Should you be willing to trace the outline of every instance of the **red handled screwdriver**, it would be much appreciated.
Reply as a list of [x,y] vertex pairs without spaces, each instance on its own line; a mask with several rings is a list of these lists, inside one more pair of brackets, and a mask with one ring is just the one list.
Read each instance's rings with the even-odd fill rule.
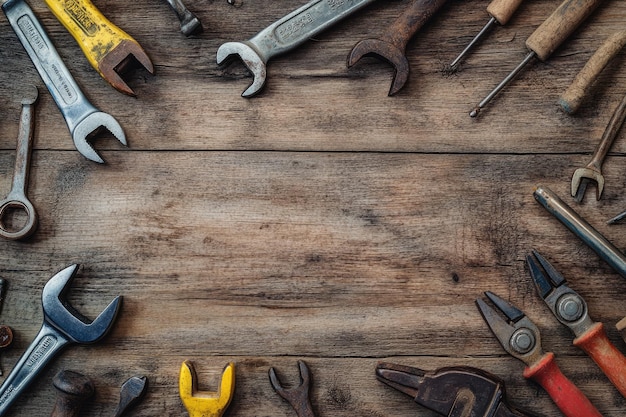
[[565,0],[530,36],[526,41],[526,47],[530,51],[520,64],[477,105],[469,114],[472,117],[477,117],[481,109],[486,105],[532,60],[536,57],[542,61],[546,61],[550,56],[580,25],[604,0]]
[[452,63],[450,64],[449,69],[453,71],[457,69],[461,61],[468,53],[483,37],[496,23],[503,26],[507,23],[520,5],[523,0],[494,0],[487,6],[487,12],[491,17],[487,23]]

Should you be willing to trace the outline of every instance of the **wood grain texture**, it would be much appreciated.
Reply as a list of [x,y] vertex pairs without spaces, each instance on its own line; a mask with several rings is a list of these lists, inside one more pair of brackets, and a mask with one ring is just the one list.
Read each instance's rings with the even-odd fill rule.
[[[541,329],[544,349],[555,353],[560,366],[606,417],[622,417],[626,403],[593,362],[572,344],[573,336],[553,318],[532,287],[523,257],[534,247],[550,260],[586,300],[593,318],[606,324],[609,339],[624,353],[626,345],[614,325],[626,315],[625,281],[532,199],[532,190],[541,183],[575,205],[567,195],[572,171],[588,162],[612,112],[626,90],[626,68],[623,52],[608,66],[575,118],[558,111],[557,98],[608,35],[626,24],[626,2],[606,2],[549,61],[529,68],[474,121],[466,114],[525,54],[524,40],[560,2],[525,1],[506,27],[499,27],[470,55],[458,74],[445,77],[441,71],[487,20],[486,2],[451,1],[413,40],[407,50],[412,72],[409,84],[394,98],[385,97],[392,75],[388,64],[369,58],[348,71],[344,61],[355,42],[382,32],[409,3],[405,0],[378,2],[294,52],[269,62],[268,84],[260,96],[247,100],[239,96],[251,79],[241,63],[218,69],[214,52],[224,41],[245,40],[304,1],[265,2],[248,0],[239,8],[222,1],[185,1],[206,26],[203,35],[188,40],[179,31],[179,22],[165,2],[138,0],[132,5],[110,0],[94,2],[109,19],[138,39],[156,64],[156,76],[138,72],[128,83],[139,95],[135,100],[115,92],[93,72],[72,39],[40,1],[32,4],[69,67],[94,103],[120,120],[129,138],[128,150],[105,136],[94,144],[109,164],[101,166],[84,160],[74,149],[65,124],[5,19],[0,22],[0,111],[3,118],[0,140],[0,190],[9,190],[13,166],[21,86],[28,81],[42,88],[28,194],[40,213],[40,228],[28,242],[0,242],[0,275],[10,283],[0,318],[15,330],[14,344],[0,356],[5,376],[42,325],[41,288],[52,275],[72,262],[83,265],[68,297],[76,308],[91,319],[118,293],[124,297],[121,313],[110,335],[95,346],[67,348],[17,403],[10,416],[49,415],[54,403],[53,377],[60,369],[73,369],[93,379],[97,395],[84,406],[84,416],[110,416],[117,405],[120,385],[131,375],[146,375],[151,382],[147,396],[128,416],[186,416],[178,395],[178,371],[183,360],[193,360],[202,390],[215,390],[224,364],[236,363],[237,388],[227,416],[294,416],[294,411],[273,392],[266,372],[274,365],[285,384],[297,384],[297,359],[306,360],[313,374],[312,404],[319,416],[435,416],[374,379],[377,361],[387,360],[431,370],[441,366],[479,366],[504,378],[511,404],[550,417],[561,415],[543,390],[522,378],[523,364],[505,353],[483,321],[473,301],[488,289],[520,306]],[[604,168],[606,183],[603,199],[595,202],[593,186],[577,211],[619,248],[626,247],[623,225],[607,226],[604,222],[624,209],[625,142],[622,131]]]

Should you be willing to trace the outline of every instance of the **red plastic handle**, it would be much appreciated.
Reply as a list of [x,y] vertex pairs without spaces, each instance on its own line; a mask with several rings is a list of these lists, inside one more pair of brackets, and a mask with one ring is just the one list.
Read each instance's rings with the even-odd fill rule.
[[602,323],[596,323],[582,335],[574,340],[573,344],[587,353],[596,363],[624,397],[626,397],[626,357],[609,341]]
[[553,353],[549,352],[542,357],[539,361],[532,366],[524,369],[524,378],[531,379],[541,385],[548,393],[557,406],[566,417],[602,417],[599,411],[593,406],[589,400],[568,378],[563,375],[555,361]]

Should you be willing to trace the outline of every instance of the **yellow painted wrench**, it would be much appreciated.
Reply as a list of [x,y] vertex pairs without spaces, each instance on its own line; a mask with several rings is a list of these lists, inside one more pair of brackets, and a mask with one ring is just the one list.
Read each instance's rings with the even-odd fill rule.
[[197,391],[197,377],[192,363],[188,361],[184,361],[181,367],[179,379],[179,390],[181,399],[188,412],[190,417],[221,417],[229,405],[233,396],[235,385],[235,371],[233,363],[229,363],[223,370],[220,386],[217,392]]
[[44,0],[53,13],[72,35],[76,40],[90,63],[106,81],[118,90],[128,95],[135,96],[133,91],[120,76],[134,64],[130,58],[132,57],[150,73],[154,74],[154,66],[145,52],[136,40],[112,23],[88,0]]

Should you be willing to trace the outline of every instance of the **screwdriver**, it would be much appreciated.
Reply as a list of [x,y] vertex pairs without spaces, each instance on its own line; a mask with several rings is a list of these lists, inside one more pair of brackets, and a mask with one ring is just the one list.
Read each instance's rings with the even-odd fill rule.
[[487,6],[487,12],[491,18],[483,28],[473,39],[454,61],[450,64],[449,68],[451,71],[455,71],[461,61],[468,53],[482,38],[496,23],[503,26],[508,22],[523,0],[494,0]]
[[530,51],[518,66],[499,84],[469,113],[470,117],[477,117],[481,109],[493,99],[526,65],[536,57],[542,61],[546,61],[550,56],[578,27],[604,0],[565,0],[530,36],[526,41],[526,47]]

